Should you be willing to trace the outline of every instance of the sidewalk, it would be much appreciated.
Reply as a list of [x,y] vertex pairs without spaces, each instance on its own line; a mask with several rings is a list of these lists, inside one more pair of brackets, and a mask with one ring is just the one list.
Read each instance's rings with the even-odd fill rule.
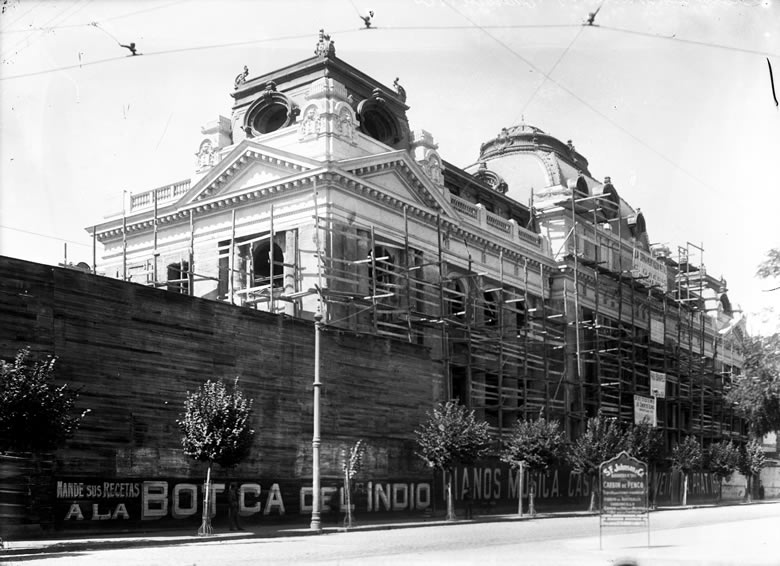
[[[216,532],[209,536],[199,536],[190,529],[148,532],[144,533],[92,534],[65,532],[51,533],[56,538],[46,539],[4,541],[5,546],[0,551],[0,558],[12,556],[64,553],[105,548],[130,548],[227,541],[282,537],[307,536],[345,532],[345,528],[331,524],[323,527],[321,533],[310,530],[308,521],[293,524],[252,526],[241,532]],[[460,518],[455,521],[447,521],[441,516],[427,518],[390,519],[367,521],[358,516],[357,524],[348,531],[365,531],[452,525],[460,525],[470,522],[503,522],[536,520],[561,517],[596,516],[598,512],[580,511],[542,512],[532,516],[525,514],[521,517],[516,514],[491,514],[477,515],[469,520]],[[698,505],[659,507],[651,511],[658,512],[746,504],[740,501],[729,501],[718,505],[710,503]],[[750,504],[767,504],[780,503],[780,499],[757,501]]]

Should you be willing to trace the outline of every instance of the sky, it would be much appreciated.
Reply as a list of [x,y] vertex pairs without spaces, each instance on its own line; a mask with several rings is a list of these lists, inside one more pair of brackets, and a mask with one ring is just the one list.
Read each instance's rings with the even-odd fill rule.
[[[397,76],[407,92],[411,128],[431,131],[445,160],[464,168],[478,160],[480,144],[522,120],[564,141],[571,138],[597,180],[609,175],[622,197],[645,214],[651,242],[690,248],[692,260],[728,282],[730,299],[747,313],[751,332],[780,331],[780,290],[780,282],[756,279],[755,270],[771,247],[780,247],[780,114],[770,81],[769,60],[780,97],[780,0],[220,0],[69,0],[0,0],[0,254],[53,265],[67,261],[92,263],[92,242],[84,229],[121,210],[123,191],[141,192],[191,177],[203,125],[231,113],[233,79],[247,64],[251,77],[312,56],[320,27],[333,36],[338,57],[389,87]],[[360,17],[373,10],[372,29],[365,29]],[[581,25],[598,8],[593,27]],[[136,43],[137,57],[120,44]]]

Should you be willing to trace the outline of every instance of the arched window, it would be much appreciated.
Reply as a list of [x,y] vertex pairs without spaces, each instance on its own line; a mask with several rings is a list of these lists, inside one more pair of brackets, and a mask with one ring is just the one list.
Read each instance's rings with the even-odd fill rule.
[[[284,287],[284,262],[283,251],[279,246],[275,244],[271,248],[271,242],[266,240],[257,244],[254,249],[252,258],[253,262],[254,280],[254,285],[268,285],[272,283],[273,288]],[[273,278],[271,267],[273,262]]]
[[401,141],[402,133],[398,120],[390,110],[378,89],[375,89],[370,98],[361,101],[357,108],[357,112],[360,123],[360,131],[369,136],[385,144],[393,147]]

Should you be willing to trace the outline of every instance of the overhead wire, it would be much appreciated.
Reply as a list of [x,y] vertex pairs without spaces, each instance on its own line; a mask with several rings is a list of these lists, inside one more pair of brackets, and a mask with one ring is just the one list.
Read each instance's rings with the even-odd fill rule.
[[[165,8],[184,2],[186,0],[176,0],[163,5],[150,7],[114,16],[103,18],[97,21],[86,22],[75,24],[68,24],[52,26],[45,26],[31,27],[27,29],[12,29],[0,30],[0,34],[24,33],[30,31],[53,31],[63,29],[75,28],[92,26],[96,23],[105,22],[130,17],[135,15]],[[14,23],[18,22],[24,16],[20,16]],[[24,15],[32,11],[31,9]]]
[[[457,9],[447,0],[441,0],[445,5],[478,28],[502,47],[535,71],[541,74],[563,91],[629,137],[684,174],[704,187],[718,193],[722,193],[694,174],[660,151],[656,149],[587,101],[571,89],[556,80],[538,66],[523,56],[501,39],[490,33],[467,15]],[[598,26],[586,26],[593,29]]]
[[610,31],[639,36],[665,40],[704,47],[714,48],[728,51],[759,55],[774,57],[780,57],[780,54],[766,51],[743,48],[732,46],[688,39],[671,36],[640,31],[601,25],[595,25],[591,27]]
[[[177,53],[191,52],[212,49],[236,47],[271,42],[310,38],[311,33],[295,35],[274,37],[215,44],[169,49],[160,51],[144,52],[142,56],[146,58]],[[31,72],[7,76],[0,76],[0,81],[6,81],[36,76],[78,68],[102,64],[115,61],[127,59],[130,56],[118,56],[98,60]],[[352,33],[360,31],[357,27],[333,32],[335,34],[341,34]]]
[[92,245],[74,241],[51,235],[33,231],[0,224],[0,229],[4,229],[37,236],[59,241],[73,244],[90,248],[92,247]]
[[571,41],[556,61],[550,70],[533,92],[521,109],[519,115],[514,118],[513,123],[516,123],[518,118],[524,115],[526,108],[532,103],[536,96],[547,81],[549,75],[551,75],[555,70],[582,33],[584,29],[584,26],[580,26],[580,28]]
[[[56,20],[63,21],[73,16],[82,10],[94,0],[77,0],[77,2],[57,13],[51,18],[47,20],[42,29],[47,29],[45,25]],[[29,35],[19,41],[11,47],[1,52],[0,57],[5,57],[8,53],[13,52],[17,54],[23,49],[22,45],[30,40],[37,31],[31,31]],[[78,7],[82,2],[86,2],[82,6]],[[30,47],[33,43],[29,43],[26,47]],[[74,10],[72,13],[68,13]]]
[[[10,28],[11,27],[20,21],[29,14],[44,3],[43,0],[38,0],[38,2],[34,2],[32,7],[10,23],[8,24]],[[3,33],[5,31],[0,29],[0,33]],[[26,30],[18,30],[21,31],[28,31]]]

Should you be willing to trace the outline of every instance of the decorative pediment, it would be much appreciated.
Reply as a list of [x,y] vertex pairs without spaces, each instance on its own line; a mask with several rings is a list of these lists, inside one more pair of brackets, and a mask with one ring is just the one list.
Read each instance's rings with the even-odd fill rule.
[[379,156],[374,156],[346,161],[339,164],[343,168],[375,186],[379,187],[389,194],[418,203],[430,208],[440,210],[447,214],[456,215],[450,204],[444,197],[443,193],[425,174],[420,165],[414,162],[405,151],[398,151]]
[[299,174],[318,167],[319,163],[278,150],[272,149],[252,141],[244,140],[235,148],[216,166],[184,195],[176,205],[180,206],[220,195],[247,190],[252,187]]

